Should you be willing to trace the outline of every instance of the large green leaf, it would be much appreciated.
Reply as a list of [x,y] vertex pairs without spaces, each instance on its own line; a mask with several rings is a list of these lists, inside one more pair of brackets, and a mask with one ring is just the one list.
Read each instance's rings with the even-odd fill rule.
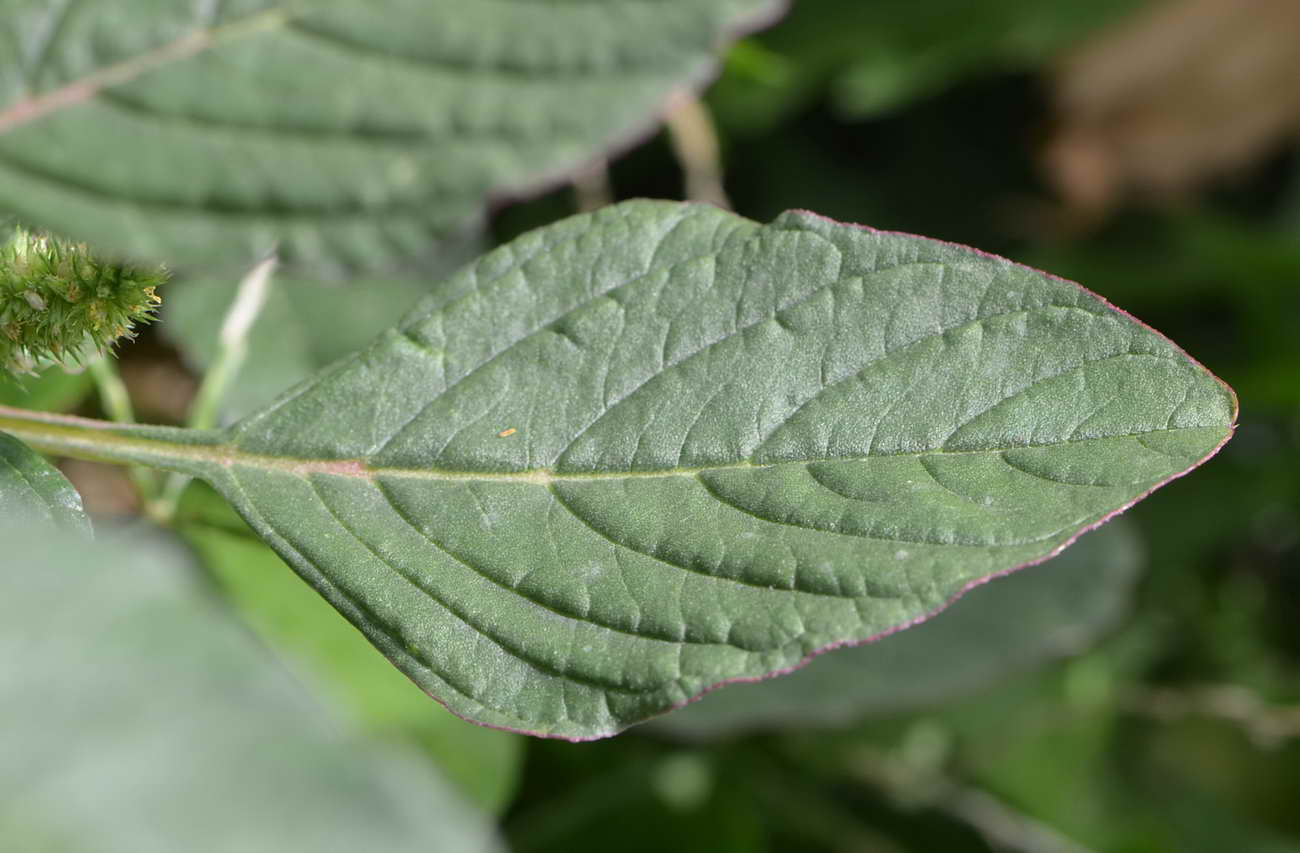
[[785,678],[723,689],[655,723],[661,729],[689,738],[729,736],[761,728],[842,725],[868,715],[900,713],[933,706],[1049,660],[1081,652],[1126,612],[1141,561],[1141,550],[1134,530],[1120,519],[1087,536],[1042,569],[1014,573],[973,590],[939,618],[868,645],[825,656]]
[[779,8],[775,0],[607,0],[601,3],[434,0],[258,0],[190,3],[143,0],[88,4],[26,0],[4,0],[0,11],[0,193],[10,211],[30,222],[113,248],[182,265],[249,259],[279,241],[287,256],[366,266],[429,251],[431,239],[448,235],[479,214],[489,194],[526,191],[647,130],[675,88],[701,83],[727,35],[770,18]]
[[[1051,557],[1076,537],[1211,455],[1232,434],[1233,393],[1168,340],[1074,284],[962,247],[790,213],[765,226],[701,205],[633,202],[567,220],[519,238],[452,277],[394,330],[227,432],[197,434],[153,428],[99,429],[95,447],[101,455],[184,470],[212,481],[283,557],[413,679],[459,714],[491,725],[569,738],[598,738],[687,701],[719,683],[787,670],[827,647],[865,641],[922,619],[992,575]],[[0,427],[51,446],[78,439],[9,414]]]
[[91,534],[91,523],[84,511],[79,493],[63,475],[47,461],[20,441],[0,432],[0,522],[13,527],[20,523],[43,524],[87,535]]
[[138,530],[94,543],[5,526],[0,564],[0,801],[0,836],[7,851],[214,851],[444,851],[458,853],[500,850],[487,822],[424,763],[349,734],[205,594],[181,549]]

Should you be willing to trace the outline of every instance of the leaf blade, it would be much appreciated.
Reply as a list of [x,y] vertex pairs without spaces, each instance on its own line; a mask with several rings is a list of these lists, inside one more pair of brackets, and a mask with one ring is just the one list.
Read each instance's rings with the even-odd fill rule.
[[804,214],[787,214],[767,227],[692,205],[632,203],[543,229],[473,265],[371,348],[233,428],[229,439],[238,459],[214,480],[276,549],[414,679],[456,712],[501,727],[579,739],[607,735],[724,682],[789,669],[829,646],[866,640],[934,612],[985,577],[1048,558],[1087,530],[1211,454],[1230,435],[1235,403],[1228,390],[1166,340],[1076,286],[960,247],[842,226]]
[[501,728],[575,739],[607,736],[724,683],[790,670],[830,647],[860,643],[926,618],[986,578],[1048,559],[1076,538],[1215,453],[1232,434],[1237,405],[1230,390],[1166,339],[1076,285],[961,247],[789,213],[764,226],[705,206],[634,201],[558,223],[488,254],[442,285],[397,328],[225,432],[197,435],[146,428],[114,431],[122,460],[161,462],[209,480],[292,567],[418,684],[461,716]]

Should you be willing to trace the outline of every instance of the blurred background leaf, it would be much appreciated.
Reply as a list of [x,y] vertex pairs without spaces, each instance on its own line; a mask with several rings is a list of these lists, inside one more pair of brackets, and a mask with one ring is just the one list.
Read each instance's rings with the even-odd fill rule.
[[1148,0],[1040,0],[1031,4],[1015,0],[931,0],[922,4],[903,0],[799,0],[779,27],[741,42],[729,57],[725,75],[709,96],[724,125],[746,135],[769,131],[798,112],[824,100],[837,117],[850,121],[876,117],[901,109],[914,100],[934,95],[967,78],[1034,69],[1047,63],[1061,52],[1129,12],[1148,4]]
[[88,5],[40,0],[9,0],[0,27],[0,191],[4,209],[28,223],[112,250],[190,270],[223,264],[246,265],[278,244],[285,259],[323,269],[386,268],[429,255],[480,217],[487,201],[554,181],[652,128],[674,90],[703,84],[717,61],[716,52],[736,33],[770,21],[780,7],[774,0],[679,0],[591,4],[378,0],[359,5],[349,0],[177,4],[143,0]]
[[52,368],[42,372],[37,376],[15,377],[7,374],[0,377],[0,404],[41,411],[65,411],[75,408],[89,393],[93,384],[89,374],[83,371],[72,373],[59,368]]
[[92,543],[71,538],[53,540],[39,528],[4,531],[7,569],[0,577],[0,683],[6,699],[0,706],[0,832],[10,850],[54,851],[214,851],[403,850],[488,851],[500,849],[486,820],[471,810],[427,764],[352,735],[283,671],[203,593],[182,550],[144,530],[123,531]]

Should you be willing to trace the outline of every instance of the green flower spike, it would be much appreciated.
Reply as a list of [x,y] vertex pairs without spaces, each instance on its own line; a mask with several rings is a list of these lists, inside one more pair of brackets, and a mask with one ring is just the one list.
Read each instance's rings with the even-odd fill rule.
[[33,373],[38,364],[54,362],[79,364],[110,349],[120,339],[134,337],[134,326],[153,320],[159,300],[155,291],[169,276],[164,268],[143,269],[94,257],[86,246],[16,228],[10,241],[0,249],[0,369],[15,374]]

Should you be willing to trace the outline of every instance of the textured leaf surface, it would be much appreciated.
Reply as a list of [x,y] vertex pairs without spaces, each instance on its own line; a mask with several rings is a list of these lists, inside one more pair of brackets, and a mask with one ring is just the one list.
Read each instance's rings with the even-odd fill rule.
[[522,236],[455,275],[395,329],[225,433],[198,436],[156,429],[112,430],[115,458],[169,465],[210,479],[288,562],[420,685],[464,717],[513,729],[578,739],[605,735],[680,704],[722,682],[783,671],[830,646],[867,640],[923,618],[984,578],[1051,556],[1077,536],[1212,454],[1231,434],[1236,404],[1231,391],[1164,338],[1074,284],[961,247],[789,213],[764,226],[706,206],[633,201]]
[[1113,627],[1127,609],[1143,556],[1134,530],[1121,518],[1086,536],[1045,566],[999,578],[968,593],[938,618],[867,645],[820,657],[804,668],[783,678],[726,688],[654,723],[656,727],[687,738],[728,737],[756,729],[846,724],[866,715],[898,713],[930,707],[1046,661],[1080,652],[1104,632]]
[[600,3],[437,0],[233,0],[229,2],[172,3],[147,0],[93,3],[5,0],[0,21],[0,197],[23,220],[112,248],[181,265],[252,258],[278,240],[287,255],[364,266],[428,251],[431,239],[458,229],[479,213],[489,193],[516,192],[552,178],[647,129],[673,89],[701,82],[726,36],[775,15],[773,0],[610,0]]
[[445,776],[483,808],[503,812],[514,794],[522,761],[524,741],[520,737],[463,722],[429,701],[419,688],[386,661],[373,646],[321,598],[294,575],[268,546],[258,540],[220,496],[197,484],[187,491],[181,510],[181,531],[232,603],[262,638],[305,668],[324,693],[337,698],[338,704],[351,710],[369,731],[413,745],[431,757]]
[[0,432],[0,520],[11,526],[22,522],[53,525],[59,529],[91,535],[91,523],[84,511],[79,493],[65,477],[44,458],[20,441]]
[[318,704],[197,586],[182,549],[134,530],[128,537],[104,536],[95,544],[5,527],[0,564],[0,833],[6,849],[26,851],[279,851],[381,850],[486,853],[500,849],[486,821],[451,791],[429,766],[341,732],[337,721]]

